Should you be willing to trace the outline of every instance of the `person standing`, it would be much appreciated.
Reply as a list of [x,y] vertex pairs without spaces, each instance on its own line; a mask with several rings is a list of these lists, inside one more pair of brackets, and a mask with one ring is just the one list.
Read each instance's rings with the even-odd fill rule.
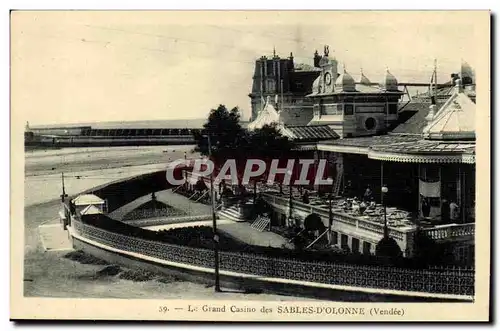
[[430,205],[427,198],[426,197],[422,197],[422,203],[421,208],[423,217],[425,218],[429,217],[430,213]]
[[454,201],[453,200],[450,204],[449,208],[450,210],[450,218],[452,222],[456,222],[459,220],[460,216],[459,208],[458,204]]
[[372,199],[373,193],[370,187],[371,186],[367,186],[363,196],[363,201],[371,201]]

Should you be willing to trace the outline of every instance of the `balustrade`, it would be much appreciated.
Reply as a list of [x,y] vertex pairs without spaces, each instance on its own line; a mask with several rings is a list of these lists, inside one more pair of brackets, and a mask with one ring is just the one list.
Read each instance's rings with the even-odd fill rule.
[[[332,214],[335,222],[341,222],[354,227],[363,229],[382,234],[384,225],[382,224],[363,219],[343,213],[333,211]],[[293,208],[295,209],[317,214],[324,218],[329,219],[329,213],[328,209],[310,205],[293,199]],[[269,203],[270,202],[276,205],[281,205],[284,207],[288,207],[289,199],[268,193],[262,193]],[[389,227],[389,232],[391,236],[398,240],[404,240],[408,232],[413,232],[413,230],[400,230]]]
[[442,226],[438,228],[424,229],[423,232],[427,234],[431,238],[435,240],[453,239],[461,237],[474,236],[475,232],[475,223],[469,223],[465,224],[453,224]]

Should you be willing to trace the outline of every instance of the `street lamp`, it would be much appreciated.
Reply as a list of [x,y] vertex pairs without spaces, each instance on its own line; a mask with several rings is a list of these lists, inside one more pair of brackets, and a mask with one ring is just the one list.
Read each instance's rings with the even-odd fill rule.
[[[214,263],[215,275],[215,292],[221,292],[220,286],[219,267],[219,236],[217,232],[216,214],[214,196],[213,170],[210,175],[210,182],[211,204],[212,209],[213,227],[214,253],[214,257],[215,259]],[[211,148],[211,143],[210,134],[207,134],[206,136],[208,140],[208,149],[209,159],[212,155]]]
[[62,187],[62,194],[60,195],[61,199],[62,204],[63,203],[65,202],[65,198],[69,196],[66,194],[65,187],[64,176],[64,172],[61,173]]
[[389,193],[388,192],[388,189],[386,185],[384,184],[383,184],[381,189],[382,195],[382,200],[384,211],[384,238],[388,238],[389,237],[388,232],[387,222],[386,203],[384,197],[385,199],[385,194]]
[[333,222],[333,212],[332,208],[333,192],[334,182],[333,184],[333,179],[332,177],[328,177],[328,179],[332,181],[331,192],[330,190],[329,199],[329,227],[328,236],[329,242],[331,245],[332,237],[331,239],[331,234]]
[[289,224],[291,224],[292,216],[292,202],[293,198],[292,193],[292,177],[291,179],[292,171],[288,169],[287,174],[290,178],[289,189]]

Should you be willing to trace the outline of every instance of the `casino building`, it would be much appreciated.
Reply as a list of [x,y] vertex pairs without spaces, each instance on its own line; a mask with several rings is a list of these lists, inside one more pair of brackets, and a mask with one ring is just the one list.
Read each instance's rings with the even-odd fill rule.
[[292,52],[288,58],[281,58],[274,52],[272,57],[263,56],[256,60],[251,91],[249,95],[251,102],[251,121],[255,120],[269,97],[272,103],[273,107],[280,111],[280,119],[288,125],[305,125],[311,120],[313,112],[312,101],[305,97],[311,93],[311,88],[313,81],[320,75],[319,59],[321,58],[317,51],[314,55],[314,66],[298,63],[296,64]]
[[[456,260],[470,264],[474,259],[475,204],[475,73],[468,64],[462,63],[459,73],[453,73],[449,82],[431,85],[428,92],[411,98],[409,102],[401,102],[408,83],[401,83],[387,69],[382,83],[372,83],[363,73],[357,82],[344,67],[340,72],[337,60],[329,58],[327,46],[322,57],[315,56],[314,79],[307,94],[300,96],[304,105],[302,118],[307,124],[296,125],[281,114],[287,107],[273,102],[270,91],[265,105],[248,127],[254,129],[270,123],[278,123],[282,134],[299,143],[297,148],[304,150],[304,157],[314,156],[316,160],[327,158],[334,185],[327,190],[336,197],[331,211],[325,198],[312,198],[308,204],[302,202],[297,188],[289,187],[290,191],[265,193],[264,198],[274,209],[270,226],[305,226],[305,219],[312,214],[319,215],[328,230],[329,242],[357,253],[374,254],[376,245],[386,232],[396,240],[404,256],[412,256],[415,250],[414,235],[420,229],[432,239],[446,247]],[[357,214],[341,208],[347,198],[361,198],[367,187],[372,188],[372,198],[378,206],[371,214]],[[291,131],[309,132],[307,145],[290,134]],[[388,224],[384,224],[380,211],[382,205],[389,206]],[[322,187],[310,187],[313,196],[321,194]],[[415,87],[426,84],[414,83]]]

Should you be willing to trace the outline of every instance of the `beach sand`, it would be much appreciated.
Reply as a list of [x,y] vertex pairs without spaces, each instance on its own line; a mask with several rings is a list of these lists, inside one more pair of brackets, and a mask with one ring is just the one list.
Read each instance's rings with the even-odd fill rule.
[[134,175],[164,168],[169,159],[183,158],[186,150],[189,158],[197,156],[190,153],[193,146],[160,146],[158,147],[93,148],[50,150],[43,151],[39,150],[26,153],[25,202],[25,249],[24,272],[24,295],[31,297],[89,298],[144,298],[228,300],[264,300],[268,301],[311,300],[306,298],[298,298],[268,294],[214,293],[213,287],[207,287],[203,284],[173,280],[166,281],[162,278],[141,282],[122,279],[117,275],[113,276],[101,275],[100,271],[104,269],[106,265],[83,264],[63,257],[68,251],[51,251],[45,252],[41,244],[38,228],[43,222],[55,223],[59,207],[59,195],[61,191],[61,171],[65,172],[67,193],[71,195],[101,184]]

